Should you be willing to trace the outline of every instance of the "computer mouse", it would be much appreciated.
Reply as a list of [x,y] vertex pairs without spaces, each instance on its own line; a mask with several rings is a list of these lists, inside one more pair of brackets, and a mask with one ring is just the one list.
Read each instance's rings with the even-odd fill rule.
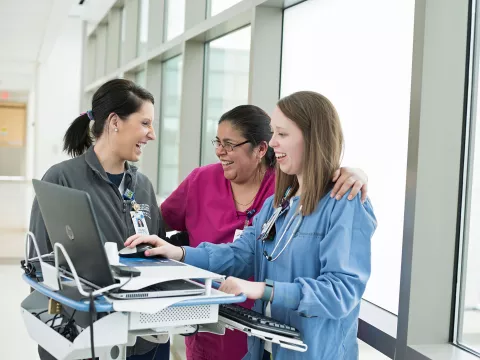
[[134,248],[130,248],[126,247],[124,249],[120,250],[118,254],[119,254],[120,257],[131,258],[137,258],[146,257],[144,252],[153,248],[151,245],[145,244],[141,244]]

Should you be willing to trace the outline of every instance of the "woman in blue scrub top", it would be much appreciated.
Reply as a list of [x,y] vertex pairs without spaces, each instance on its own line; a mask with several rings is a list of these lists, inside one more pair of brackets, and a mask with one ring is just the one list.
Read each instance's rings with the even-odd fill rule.
[[[314,92],[301,91],[279,100],[272,116],[273,136],[269,144],[274,150],[278,161],[275,195],[267,200],[251,226],[233,243],[218,245],[203,243],[196,248],[174,246],[155,236],[132,236],[125,244],[131,247],[143,242],[156,245],[147,255],[161,255],[229,276],[219,290],[235,294],[244,293],[248,298],[256,300],[254,310],[298,329],[309,349],[304,353],[289,350],[249,336],[249,350],[244,359],[269,359],[273,355],[274,360],[295,359],[329,360],[336,359],[358,359],[357,329],[360,304],[371,270],[371,239],[376,227],[376,220],[370,201],[361,202],[358,197],[349,202],[345,197],[340,201],[330,198],[332,173],[340,166],[343,147],[343,135],[336,110],[328,99]],[[245,281],[253,275],[256,282]]]

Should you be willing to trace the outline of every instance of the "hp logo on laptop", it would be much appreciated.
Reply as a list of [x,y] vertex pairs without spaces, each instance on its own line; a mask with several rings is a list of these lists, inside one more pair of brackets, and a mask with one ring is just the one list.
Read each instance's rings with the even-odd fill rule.
[[69,225],[66,225],[66,233],[69,239],[73,241],[74,239],[74,234],[72,230]]

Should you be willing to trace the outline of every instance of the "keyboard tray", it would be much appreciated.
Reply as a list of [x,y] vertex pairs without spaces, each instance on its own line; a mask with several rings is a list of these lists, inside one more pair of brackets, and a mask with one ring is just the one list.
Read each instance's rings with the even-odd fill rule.
[[238,330],[243,332],[250,336],[258,337],[265,341],[270,341],[290,350],[303,352],[307,351],[308,347],[302,340],[299,332],[294,328],[258,313],[252,310],[246,309],[237,305],[227,305],[225,304],[220,306],[219,313],[219,323],[221,323],[227,328],[234,330]]

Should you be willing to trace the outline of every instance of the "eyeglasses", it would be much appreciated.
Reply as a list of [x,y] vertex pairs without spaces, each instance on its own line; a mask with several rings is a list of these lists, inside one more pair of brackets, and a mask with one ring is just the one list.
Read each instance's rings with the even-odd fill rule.
[[238,144],[232,144],[228,143],[224,145],[220,141],[215,139],[216,140],[212,140],[212,143],[215,149],[219,149],[217,148],[222,147],[228,152],[234,151],[232,150],[237,147],[250,142],[251,141],[247,140]]

